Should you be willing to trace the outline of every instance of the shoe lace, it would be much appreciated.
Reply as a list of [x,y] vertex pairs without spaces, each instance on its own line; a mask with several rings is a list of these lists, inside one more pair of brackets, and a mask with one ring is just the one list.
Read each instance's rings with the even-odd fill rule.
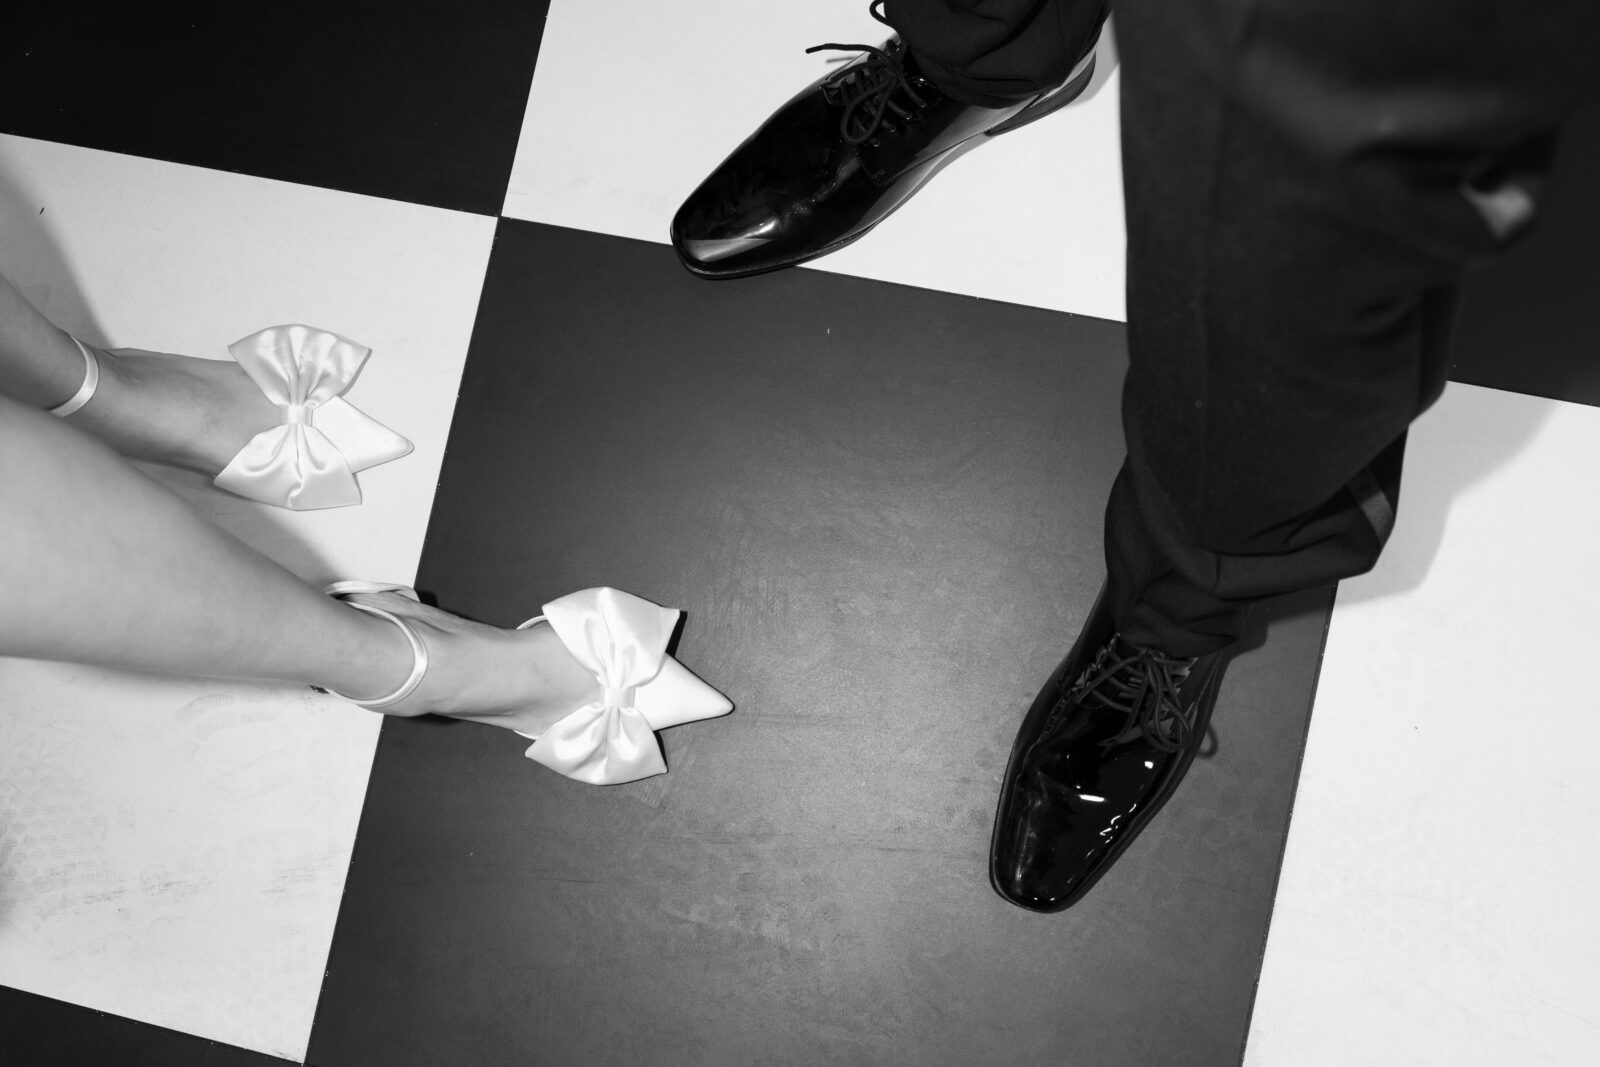
[[[823,81],[823,93],[829,101],[843,107],[840,123],[841,135],[847,144],[858,145],[870,140],[884,122],[888,112],[904,120],[912,113],[892,98],[898,88],[919,108],[927,103],[912,85],[903,68],[905,52],[903,48],[895,52],[867,44],[828,43],[806,48],[807,54],[825,50],[856,51],[868,54],[866,60],[835,72]],[[873,0],[869,10],[873,18],[885,25],[890,25],[882,12],[883,0]]]
[[1192,740],[1199,701],[1184,702],[1178,689],[1198,660],[1168,657],[1152,649],[1133,646],[1115,635],[1099,652],[1094,661],[1073,686],[1071,696],[1126,715],[1122,727],[1101,746],[1107,750],[1135,730],[1143,734],[1155,748],[1168,753],[1180,751]]

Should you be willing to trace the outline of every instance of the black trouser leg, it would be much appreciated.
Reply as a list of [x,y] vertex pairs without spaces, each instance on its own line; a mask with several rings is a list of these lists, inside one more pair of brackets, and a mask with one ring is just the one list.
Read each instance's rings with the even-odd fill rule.
[[1468,268],[1491,260],[1529,222],[1556,123],[1594,87],[1600,6],[1587,0],[1419,0],[1401,5],[1388,0],[1121,0],[1115,10],[1121,56],[1123,153],[1128,236],[1129,371],[1123,400],[1128,459],[1110,498],[1106,534],[1113,614],[1127,639],[1177,655],[1201,655],[1231,642],[1249,601],[1361,573],[1375,562],[1393,516],[1405,428],[1440,394],[1447,370],[1445,349],[1456,287]]
[[964,103],[990,107],[1002,107],[1061,85],[1095,41],[1106,14],[1106,0],[888,0],[883,13],[911,49],[924,73],[946,94]]

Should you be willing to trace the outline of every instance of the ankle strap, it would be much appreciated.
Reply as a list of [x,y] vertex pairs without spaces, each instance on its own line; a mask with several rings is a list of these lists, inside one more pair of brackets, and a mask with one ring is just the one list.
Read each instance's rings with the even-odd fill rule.
[[89,402],[97,390],[100,378],[99,362],[92,352],[77,339],[69,334],[68,336],[78,348],[85,362],[85,371],[83,380],[78,390],[71,398],[59,405],[48,409],[49,414],[64,418],[76,412]]
[[391,693],[370,699],[358,699],[325,687],[326,692],[364,708],[375,710],[397,703],[411,694],[418,686],[427,672],[429,661],[427,648],[416,631],[407,620],[387,610],[348,599],[348,594],[355,592],[396,592],[415,600],[415,594],[406,587],[358,582],[340,582],[326,587],[324,591],[354,609],[387,620],[399,628],[410,646],[413,657],[412,670],[406,679]]

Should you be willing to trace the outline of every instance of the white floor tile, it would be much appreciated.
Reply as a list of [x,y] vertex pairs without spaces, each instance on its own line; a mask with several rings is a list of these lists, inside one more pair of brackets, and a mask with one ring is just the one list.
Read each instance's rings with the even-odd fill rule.
[[[826,42],[881,43],[889,31],[868,17],[862,0],[829,0],[806,4],[752,5],[730,0],[669,0],[648,4],[619,0],[552,0],[504,212],[507,216],[664,243],[673,212],[704,176],[781,103],[830,68],[824,55],[805,55],[805,47]],[[815,263],[819,269],[1118,320],[1124,319],[1124,254],[1115,48],[1108,32],[1093,85],[1077,105],[991,142],[956,162],[867,238]]]
[[[0,659],[0,983],[293,1059],[304,1054],[380,719],[332,698],[276,687],[169,681],[53,664]],[[362,507],[295,515],[223,494],[198,477],[151,469],[219,524],[313,582],[354,576],[413,580],[493,235],[495,220],[17,138],[0,136],[0,268],[57,323],[97,343],[227,358],[226,344],[267,325],[299,321],[341,332],[375,350],[348,398],[416,443],[413,455],[361,475]]]
[[1592,905],[1600,882],[1600,778],[1594,772],[1587,732],[1599,707],[1593,676],[1600,581],[1600,410],[1454,384],[1411,434],[1399,529],[1375,572],[1341,585],[1329,636],[1246,1059],[1259,1067],[1400,1063],[1470,1065],[1591,1064],[1600,1032],[1600,917]]

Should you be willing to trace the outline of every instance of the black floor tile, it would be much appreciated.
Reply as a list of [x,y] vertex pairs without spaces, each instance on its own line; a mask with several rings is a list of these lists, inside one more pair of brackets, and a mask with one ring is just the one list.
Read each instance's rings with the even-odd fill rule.
[[522,740],[488,728],[427,720],[385,723],[308,1059],[319,1067],[506,1063],[795,1064],[1235,1064],[1244,1042],[1328,607],[1327,590],[1272,604],[1259,623],[1272,636],[1233,665],[1216,722],[1218,753],[1196,765],[1175,801],[1082,906],[1063,916],[1032,916],[999,900],[986,884],[985,861],[997,784],[1020,715],[1073,636],[1101,581],[1100,514],[1122,451],[1117,416],[1124,330],[1104,322],[803,270],[719,285],[689,278],[664,247],[514,222],[501,222],[418,581],[444,606],[509,625],[565,591],[604,582],[688,611],[679,656],[738,703],[733,715],[665,732],[669,776],[607,789],[577,784],[521,758]]
[[0,17],[0,132],[480,213],[497,214],[504,197],[544,21],[548,0],[425,0],[403,3],[298,0],[275,4],[137,3],[126,0],[61,0],[47,4],[5,4]]
[[0,986],[0,1060],[12,1067],[257,1067],[284,1067],[289,1061]]

